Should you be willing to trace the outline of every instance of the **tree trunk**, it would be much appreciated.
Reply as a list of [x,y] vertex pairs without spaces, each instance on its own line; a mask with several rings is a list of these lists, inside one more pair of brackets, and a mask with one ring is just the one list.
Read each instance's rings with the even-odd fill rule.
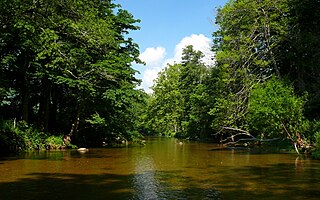
[[76,135],[78,131],[78,129],[80,122],[80,108],[78,108],[77,114],[73,124],[72,123],[71,129],[69,135],[70,137]]
[[48,132],[49,118],[50,114],[51,94],[51,83],[45,78],[43,78],[42,81],[42,86],[43,88],[41,97],[40,102],[40,110],[39,108],[40,116],[39,114],[40,120],[39,118],[40,124],[40,129],[43,131]]
[[22,93],[21,91],[22,97],[22,120],[29,122],[29,99],[30,95],[29,88],[29,82],[26,71],[25,71],[23,75],[22,88]]
[[50,131],[54,131],[56,130],[57,122],[57,116],[58,104],[59,94],[58,89],[55,85],[54,87],[53,85],[51,93],[52,101],[52,102],[50,106],[50,110],[49,123],[49,129]]

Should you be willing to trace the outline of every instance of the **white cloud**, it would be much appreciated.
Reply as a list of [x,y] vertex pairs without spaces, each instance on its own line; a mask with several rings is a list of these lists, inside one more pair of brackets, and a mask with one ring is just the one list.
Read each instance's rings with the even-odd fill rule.
[[174,54],[172,58],[166,58],[165,60],[166,50],[164,47],[148,48],[140,55],[140,59],[146,63],[146,69],[142,73],[142,82],[141,87],[148,93],[152,93],[152,90],[149,88],[153,85],[153,81],[157,78],[158,74],[167,64],[167,63],[172,64],[181,62],[182,53],[184,48],[189,45],[192,45],[194,49],[202,52],[206,56],[202,59],[204,63],[211,66],[214,65],[214,61],[211,59],[214,57],[214,53],[211,50],[211,40],[202,34],[197,35],[193,33],[192,35],[185,37],[176,45]]
[[164,47],[159,47],[153,48],[153,47],[151,48],[147,48],[139,57],[141,60],[145,62],[147,66],[151,66],[151,67],[155,66],[159,66],[163,61],[164,57],[165,59],[166,51]]
[[180,43],[176,45],[175,50],[175,54],[173,58],[167,60],[167,62],[171,64],[174,62],[181,62],[181,59],[183,50],[186,46],[191,45],[193,46],[194,50],[201,51],[204,55],[203,62],[208,65],[212,66],[214,63],[214,61],[212,60],[214,56],[214,54],[211,50],[211,40],[202,34],[196,35],[197,34],[193,34],[190,36],[184,37],[180,42]]
[[152,86],[153,86],[153,81],[157,78],[158,74],[161,70],[161,68],[159,67],[153,67],[155,68],[146,69],[143,74],[141,88],[142,88],[148,93],[152,93],[152,89],[149,88]]
[[157,77],[158,74],[161,70],[162,65],[164,62],[165,57],[166,53],[166,49],[163,47],[150,47],[152,48],[147,48],[139,57],[140,59],[146,63],[146,68],[142,73],[142,83],[140,87],[144,89],[147,93],[152,93],[152,91],[150,88],[153,84],[153,82]]

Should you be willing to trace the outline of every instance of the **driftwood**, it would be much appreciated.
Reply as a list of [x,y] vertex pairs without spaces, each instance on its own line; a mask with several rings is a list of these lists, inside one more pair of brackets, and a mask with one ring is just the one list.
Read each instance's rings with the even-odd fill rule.
[[283,123],[280,124],[283,126],[283,127],[287,135],[287,137],[293,144],[295,148],[295,150],[299,155],[300,153],[298,148],[309,150],[312,148],[310,144],[309,145],[299,133],[296,130],[295,135],[297,139],[295,140],[294,140],[289,132]]
[[[224,143],[225,146],[230,146],[238,144],[242,142],[270,142],[280,140],[280,138],[264,139],[259,139],[254,136],[247,131],[240,129],[228,127],[223,127],[217,134],[221,133],[223,131],[236,132],[236,133],[224,139],[219,140],[221,141],[219,142]],[[245,136],[249,138],[242,138],[235,141],[235,137],[237,137],[238,136]]]
[[292,142],[295,148],[295,151],[298,153],[296,154],[300,154],[299,150],[298,149],[297,144],[293,139],[291,136],[291,135],[288,131],[284,124],[282,122],[281,125],[282,125],[284,129],[287,134],[288,137]]
[[[220,142],[225,146],[234,146],[240,143],[244,143],[244,146],[247,146],[247,142],[255,142],[259,143],[266,142],[271,142],[276,141],[281,139],[282,138],[262,139],[257,138],[251,134],[247,131],[241,129],[228,127],[222,127],[222,129],[217,133],[214,135],[220,135],[222,131],[228,132],[230,136],[226,137],[225,139],[221,139]],[[288,139],[291,141],[294,147],[297,154],[300,154],[299,149],[305,149],[307,150],[311,148],[311,145],[307,143],[301,135],[297,132],[295,132],[295,135],[296,139],[293,138],[293,137],[283,123],[281,123],[286,134]],[[243,137],[241,138],[236,140],[234,139],[237,137]],[[244,137],[246,137],[247,138],[242,138]]]

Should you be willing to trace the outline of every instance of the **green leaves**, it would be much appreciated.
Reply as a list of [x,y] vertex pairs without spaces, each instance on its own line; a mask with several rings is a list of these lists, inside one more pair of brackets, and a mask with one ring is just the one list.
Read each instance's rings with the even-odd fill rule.
[[276,137],[287,137],[287,130],[294,138],[296,132],[300,132],[303,119],[304,121],[303,113],[304,99],[297,97],[294,93],[292,86],[287,86],[281,81],[275,78],[273,78],[263,84],[259,84],[255,86],[251,93],[249,101],[247,118],[250,130],[258,136],[263,137],[269,138]]
[[277,64],[278,55],[276,53],[281,43],[286,37],[288,33],[288,27],[287,20],[284,16],[288,13],[289,6],[287,1],[273,1],[269,0],[261,1],[240,0],[238,1],[229,1],[223,8],[219,9],[216,21],[220,29],[213,34],[214,45],[212,50],[216,51],[216,57],[217,69],[212,70],[209,93],[215,96],[214,101],[211,105],[210,113],[214,119],[211,125],[217,132],[223,127],[227,126],[236,128],[247,129],[246,117],[247,113],[248,99],[253,86],[267,79],[273,74],[280,75],[279,67]]
[[101,116],[97,113],[96,113],[92,115],[91,114],[91,119],[88,119],[85,121],[91,124],[94,125],[104,126],[106,123],[105,119],[100,117]]
[[208,133],[207,118],[207,101],[209,97],[206,92],[206,87],[205,82],[207,81],[208,73],[208,68],[202,63],[203,53],[199,51],[195,51],[192,46],[187,46],[183,51],[182,61],[180,64],[168,65],[164,70],[160,72],[153,87],[154,93],[149,103],[147,111],[150,118],[151,118],[147,124],[151,130],[160,135],[172,136],[197,139],[201,137],[206,137]]
[[[274,72],[279,75],[279,69],[275,62],[277,58],[275,53],[279,44],[281,43],[286,36],[288,29],[285,16],[283,17],[288,11],[288,3],[285,1],[271,1],[269,0],[260,2],[245,0],[239,1],[230,1],[226,6],[219,10],[216,22],[220,27],[218,31],[214,33],[215,49],[217,52],[217,60],[219,65],[227,64],[234,69],[246,69],[259,76],[267,76]],[[280,34],[279,30],[283,31]]]
[[[137,22],[130,13],[109,1],[87,0],[76,1],[70,0],[61,1],[55,0],[33,1],[14,1],[1,2],[0,15],[0,64],[1,75],[0,88],[11,88],[17,93],[13,98],[9,98],[7,92],[1,92],[6,100],[11,102],[4,102],[16,110],[6,110],[5,116],[11,116],[10,113],[17,113],[12,117],[23,118],[31,124],[37,124],[40,130],[54,132],[62,130],[66,133],[71,133],[75,137],[90,138],[96,145],[110,133],[126,135],[134,125],[131,119],[133,105],[138,99],[138,91],[134,90],[139,81],[134,77],[135,71],[130,67],[133,61],[139,62],[139,49],[132,39],[125,36],[129,31],[138,29]],[[113,129],[108,130],[95,128],[97,124],[104,124]],[[14,14],[8,10],[15,10]],[[95,135],[89,137],[87,133]]]

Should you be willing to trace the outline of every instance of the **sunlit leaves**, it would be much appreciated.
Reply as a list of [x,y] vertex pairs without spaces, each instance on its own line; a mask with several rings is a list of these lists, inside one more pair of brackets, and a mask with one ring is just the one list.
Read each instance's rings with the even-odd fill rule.
[[276,1],[266,0],[262,1],[240,0],[230,0],[223,8],[219,9],[216,21],[220,28],[213,34],[214,44],[213,49],[216,53],[216,57],[217,69],[213,70],[210,89],[210,93],[215,96],[210,112],[214,119],[211,125],[217,131],[224,126],[236,127],[246,129],[246,119],[248,98],[251,90],[254,85],[267,79],[270,75],[274,74],[280,75],[279,67],[276,63],[280,56],[276,53],[279,46],[286,37],[288,33],[288,20],[285,16],[288,14],[289,6],[287,1]]
[[[133,90],[139,82],[134,76],[135,72],[130,66],[133,61],[138,61],[139,52],[138,45],[130,38],[126,38],[129,31],[138,29],[137,22],[130,13],[110,1],[86,0],[77,1],[69,0],[20,1],[15,0],[11,1],[0,2],[1,8],[0,23],[1,71],[4,75],[0,88],[11,87],[18,93],[12,101],[18,118],[21,111],[26,116],[32,116],[32,119],[25,117],[28,122],[39,124],[40,129],[53,131],[62,130],[67,133],[90,132],[97,135],[97,141],[110,133],[115,134],[126,134],[128,130],[134,127],[131,117],[133,104],[139,99],[139,91]],[[88,131],[97,123],[105,123],[108,127],[113,126],[111,130],[93,129],[96,131]],[[12,14],[9,10],[15,10]],[[61,127],[56,127],[57,123]],[[86,133],[82,137],[87,137]]]
[[263,84],[259,84],[255,86],[251,93],[249,101],[248,111],[248,115],[247,117],[252,133],[256,134],[261,137],[287,137],[288,133],[295,137],[295,132],[300,132],[302,123],[304,119],[303,114],[304,99],[297,97],[294,93],[292,86],[287,86],[281,81],[275,78],[271,79]]
[[149,100],[148,114],[151,118],[148,123],[149,128],[159,134],[170,136],[172,136],[197,139],[201,137],[206,137],[208,133],[207,118],[207,102],[209,98],[206,92],[206,84],[209,69],[203,64],[201,60],[203,56],[202,52],[194,50],[192,46],[187,46],[183,51],[182,62],[178,64],[168,65],[164,70],[160,72],[153,87],[154,93],[150,101]]

